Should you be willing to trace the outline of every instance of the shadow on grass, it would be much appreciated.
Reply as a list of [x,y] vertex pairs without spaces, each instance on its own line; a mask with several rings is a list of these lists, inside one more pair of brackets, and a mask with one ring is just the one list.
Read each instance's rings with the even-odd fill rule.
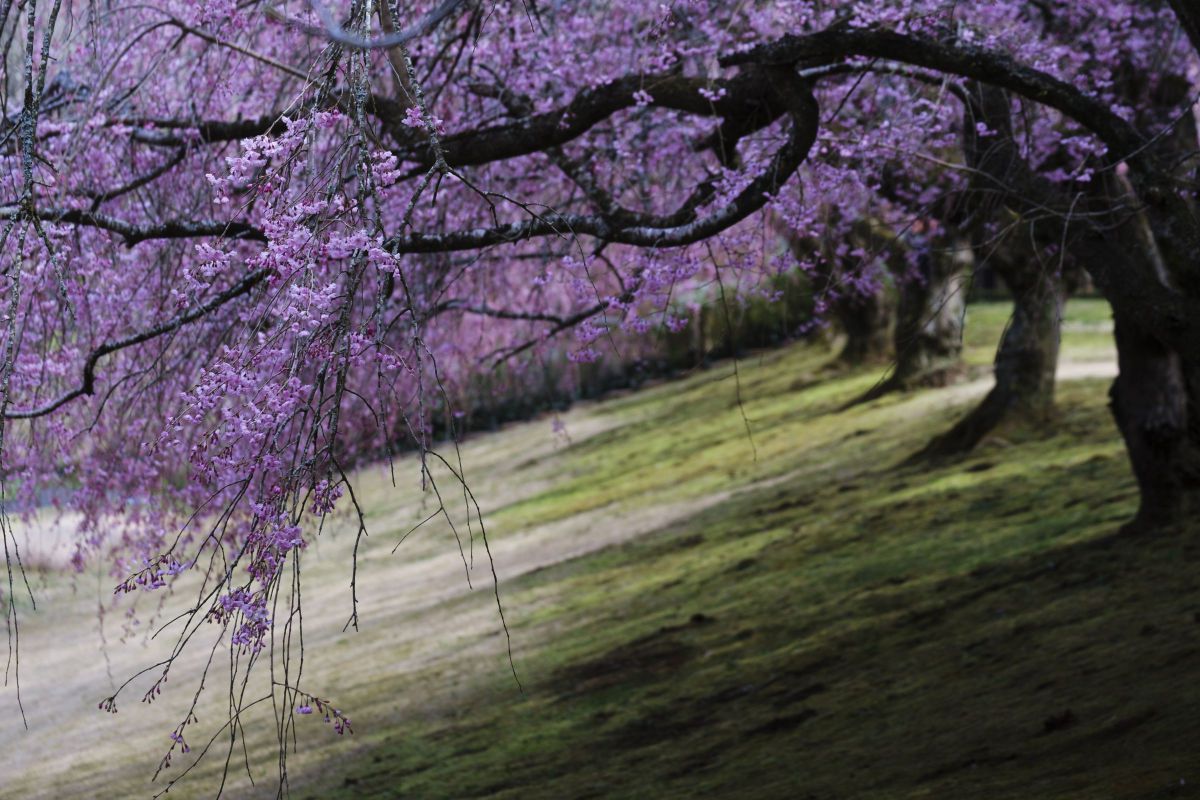
[[[371,741],[361,763],[338,765],[343,782],[313,796],[399,797],[1157,798],[1193,796],[1200,774],[1194,743],[1200,740],[1200,590],[1187,567],[1200,553],[1195,535],[1136,540],[1111,536],[1134,507],[1132,484],[1098,392],[1066,391],[1060,432],[1016,443],[993,443],[971,458],[933,468],[895,470],[871,463],[854,475],[817,474],[798,484],[749,489],[687,520],[631,542],[529,573],[507,585],[510,609],[550,595],[556,602],[516,623],[527,694],[523,699],[503,682],[482,683],[447,705]],[[926,431],[918,426],[906,438],[917,442]]]

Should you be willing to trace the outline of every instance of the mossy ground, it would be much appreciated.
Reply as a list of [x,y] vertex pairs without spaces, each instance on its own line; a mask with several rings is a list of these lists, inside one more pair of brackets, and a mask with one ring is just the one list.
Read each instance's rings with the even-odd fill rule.
[[[566,417],[569,440],[547,450],[529,445],[540,422],[466,445],[467,468],[499,486],[487,508],[521,692],[508,669],[504,638],[484,592],[448,595],[398,609],[387,605],[388,576],[397,558],[428,559],[433,533],[386,554],[410,511],[384,482],[363,488],[383,554],[362,566],[380,603],[364,617],[365,633],[312,647],[310,677],[354,712],[357,733],[350,742],[305,732],[291,767],[291,794],[303,798],[583,798],[587,797],[910,798],[1156,798],[1200,796],[1200,588],[1191,573],[1200,542],[1187,536],[1128,540],[1113,535],[1137,503],[1133,482],[1106,404],[1107,380],[1077,380],[1059,384],[1060,419],[1050,431],[1005,432],[962,460],[921,469],[896,466],[985,392],[986,381],[841,408],[880,377],[869,370],[830,376],[823,349],[797,345],[742,360],[735,383],[730,364],[573,411]],[[1076,301],[1069,306],[1063,357],[1077,361],[1112,359],[1102,305]],[[971,306],[966,356],[980,370],[988,365],[1007,312],[1003,305]],[[578,540],[577,555],[517,565],[516,544],[525,531],[555,528]],[[377,631],[426,624],[419,637],[399,642]],[[455,625],[472,614],[491,621],[478,630]],[[319,559],[345,555],[330,545]],[[238,783],[234,795],[260,796]]]
[[[618,415],[621,423],[556,455],[559,480],[543,492],[494,512],[509,530],[610,504],[655,503],[733,492],[692,516],[620,545],[524,575],[504,586],[525,689],[522,696],[500,666],[446,703],[369,735],[358,760],[317,771],[300,796],[419,797],[1141,798],[1189,796],[1200,781],[1200,687],[1200,594],[1190,573],[1197,543],[1177,539],[1119,540],[1111,534],[1134,511],[1135,493],[1105,402],[1106,381],[1077,381],[1060,387],[1061,418],[1052,433],[986,443],[973,457],[929,470],[894,466],[962,410],[939,407],[939,392],[889,399],[836,414],[835,410],[878,377],[868,372],[810,384],[822,356],[802,347],[761,355],[740,365],[741,394],[752,446],[725,369],[603,404],[592,413]],[[1097,304],[1075,303],[1067,329],[1066,352],[1077,358],[1103,357],[1110,346]],[[974,307],[968,355],[975,364],[989,360],[1005,309]]]

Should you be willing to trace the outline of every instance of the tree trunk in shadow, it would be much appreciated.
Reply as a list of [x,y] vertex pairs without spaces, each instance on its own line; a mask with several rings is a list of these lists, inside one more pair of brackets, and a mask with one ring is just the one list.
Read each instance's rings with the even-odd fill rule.
[[[986,254],[987,260],[992,262],[1013,296],[1014,312],[1001,340],[994,362],[995,385],[982,402],[948,431],[934,439],[909,462],[967,453],[996,428],[1013,424],[1045,424],[1053,413],[1055,375],[1060,341],[1060,325],[1066,290],[1059,264],[1049,265],[1041,257],[1047,227],[1024,221],[1016,215],[1014,230]],[[981,219],[994,219],[1008,198],[994,188],[1021,186],[1031,174],[1014,142],[1010,98],[1003,90],[983,85],[970,85],[971,101],[965,108],[963,148],[966,160],[976,171],[972,184],[971,204]],[[991,133],[980,135],[979,122]]]
[[[1055,239],[1090,274],[1113,308],[1119,373],[1110,390],[1110,407],[1127,450],[1141,498],[1137,514],[1122,532],[1137,532],[1168,528],[1200,528],[1200,353],[1178,334],[1194,323],[1194,316],[1176,310],[1176,319],[1162,313],[1178,297],[1200,297],[1200,283],[1195,268],[1196,250],[1185,215],[1166,200],[1177,190],[1170,186],[1143,193],[1118,170],[1102,171],[1086,195],[1070,195],[1032,171],[1014,143],[1010,98],[1000,88],[970,84],[964,119],[964,147],[969,165],[1002,191],[983,196],[980,213],[985,218],[990,204],[1003,203],[1013,214],[1043,217],[1046,209],[1060,209]],[[1185,115],[1173,135],[1183,135],[1181,154],[1195,149],[1196,134],[1191,115]],[[997,359],[997,381],[999,386],[1008,336]],[[984,406],[1004,405],[1004,395],[990,396]],[[976,135],[980,121],[989,133]],[[1031,241],[1042,240],[1031,231]]]
[[1016,274],[1010,269],[1002,272],[1014,295],[1013,314],[1000,342],[994,364],[995,384],[983,401],[949,430],[934,439],[909,461],[914,462],[963,454],[973,450],[989,433],[1012,426],[1044,426],[1053,419],[1055,378],[1061,339],[1061,320],[1067,293],[1065,282],[1061,276],[1042,272],[1042,266],[1033,261],[1032,268]]
[[1112,413],[1123,438],[1140,491],[1140,505],[1134,520],[1124,527],[1124,532],[1139,532],[1177,525],[1196,525],[1196,515],[1200,508],[1200,458],[1195,431],[1196,407],[1194,389],[1190,392],[1183,363],[1179,357],[1134,324],[1118,315],[1115,326],[1119,373],[1109,392]]
[[1139,505],[1135,518],[1121,528],[1121,533],[1142,533],[1165,529],[1200,530],[1200,353],[1184,351],[1170,344],[1168,332],[1155,328],[1128,297],[1142,290],[1137,284],[1122,284],[1117,281],[1137,272],[1138,262],[1149,263],[1149,269],[1141,269],[1165,285],[1171,284],[1166,261],[1144,216],[1133,215],[1107,231],[1082,237],[1076,243],[1081,261],[1088,264],[1107,263],[1111,268],[1092,273],[1113,308],[1118,374],[1109,391],[1110,409],[1125,446],[1139,491]]
[[895,364],[891,374],[852,404],[867,402],[892,392],[949,385],[963,374],[962,342],[966,287],[970,268],[973,262],[970,247],[957,240],[949,252],[933,253],[927,242],[918,240],[912,243],[917,252],[917,273],[898,277],[899,299],[894,337]]
[[846,337],[845,342],[836,359],[836,363],[849,367],[885,362],[890,358],[892,341],[892,307],[883,289],[872,293],[852,293],[836,299],[833,304],[833,313]]
[[[826,303],[827,313],[845,339],[840,351],[830,365],[835,368],[860,366],[865,364],[886,362],[891,356],[894,304],[884,280],[886,269],[880,264],[839,256],[837,246],[840,241],[832,239],[817,241],[802,239],[784,230],[784,237],[797,263],[811,263],[814,296]],[[851,225],[846,240],[851,247],[867,251],[886,252],[888,243],[882,240],[869,220],[861,220]]]

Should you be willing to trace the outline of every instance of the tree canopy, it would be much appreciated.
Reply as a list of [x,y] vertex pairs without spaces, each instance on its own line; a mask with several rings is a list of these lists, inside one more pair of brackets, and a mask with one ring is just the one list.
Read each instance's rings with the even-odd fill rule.
[[[838,299],[872,294],[889,271],[903,281],[927,282],[914,237],[969,240],[979,260],[1018,236],[1028,245],[1035,282],[1073,267],[1086,270],[1114,309],[1121,366],[1112,404],[1143,492],[1136,528],[1173,526],[1196,507],[1200,337],[1195,101],[1200,14],[1194,3],[1060,0],[829,2],[789,0],[562,3],[558,1],[151,2],[131,5],[7,0],[0,9],[7,107],[0,134],[3,283],[0,467],[8,580],[0,592],[14,633],[21,578],[14,519],[50,503],[81,514],[76,563],[103,558],[120,593],[151,592],[194,570],[203,584],[176,632],[179,650],[218,632],[246,671],[281,654],[264,648],[291,635],[301,554],[327,513],[354,502],[351,467],[404,449],[421,453],[421,480],[440,500],[465,504],[473,538],[483,522],[453,447],[436,446],[466,408],[523,388],[547,360],[587,362],[689,324],[687,309],[702,297],[773,296],[773,278],[796,269],[823,276],[818,315]],[[317,690],[282,682],[280,715],[311,712]],[[431,462],[446,466],[456,485],[439,487]],[[349,565],[348,624],[358,624]],[[191,714],[172,735],[183,749]],[[339,732],[351,726],[340,711],[330,715]],[[149,667],[166,679],[172,661]]]

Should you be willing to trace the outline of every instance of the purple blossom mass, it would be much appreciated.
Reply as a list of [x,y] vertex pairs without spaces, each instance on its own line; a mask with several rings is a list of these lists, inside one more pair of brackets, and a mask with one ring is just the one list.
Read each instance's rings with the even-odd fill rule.
[[[168,591],[183,576],[202,573],[204,590],[187,624],[221,632],[247,674],[281,657],[297,597],[288,590],[326,515],[353,507],[352,468],[405,451],[451,464],[435,445],[474,409],[527,392],[553,363],[556,387],[569,393],[584,365],[638,355],[663,336],[686,331],[704,302],[778,301],[780,276],[801,275],[818,289],[805,330],[822,327],[840,303],[873,298],[887,281],[937,288],[928,253],[1027,224],[1032,248],[1087,271],[1116,313],[1122,368],[1112,402],[1144,496],[1140,523],[1183,512],[1195,492],[1200,339],[1194,102],[1199,72],[1200,17],[1190,4],[1125,0],[816,2],[809,0],[630,2],[253,2],[160,0],[114,5],[29,0],[0,6],[8,85],[1,148],[0,478],[5,526],[52,503],[80,519],[74,564],[102,564],[121,595]],[[349,718],[304,687],[281,682],[276,714],[320,715],[339,733],[351,731]],[[8,618],[17,613],[17,577],[0,588]],[[185,753],[190,716],[169,737]],[[430,484],[430,469],[397,478]]]

